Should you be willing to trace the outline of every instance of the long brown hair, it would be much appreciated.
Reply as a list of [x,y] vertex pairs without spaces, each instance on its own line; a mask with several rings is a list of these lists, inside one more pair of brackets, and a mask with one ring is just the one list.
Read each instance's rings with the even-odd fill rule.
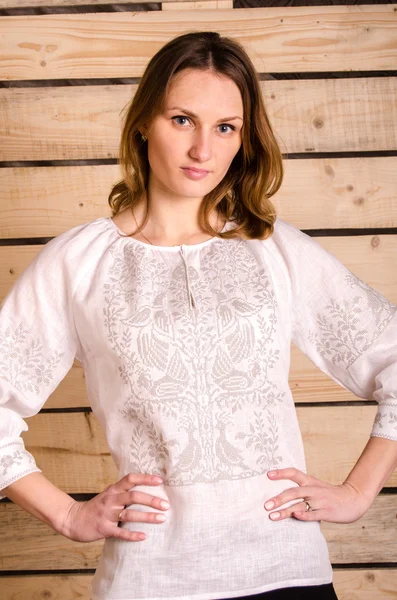
[[[270,199],[282,185],[283,173],[282,155],[271,127],[263,101],[258,75],[249,57],[241,44],[216,32],[203,31],[188,33],[174,38],[160,49],[150,60],[132,100],[125,108],[126,112],[119,148],[119,163],[124,178],[114,185],[108,199],[113,216],[120,211],[133,206],[142,200],[146,200],[146,217],[139,231],[145,226],[148,216],[147,189],[150,167],[147,154],[147,143],[142,138],[140,130],[150,127],[151,121],[164,110],[165,101],[174,76],[184,69],[210,70],[228,77],[235,82],[242,96],[244,121],[242,131],[242,144],[222,181],[210,192],[204,196],[199,213],[199,224],[209,235],[225,238],[240,236],[249,239],[265,239],[273,233],[276,211]],[[211,227],[209,217],[214,211],[229,220],[234,220],[236,225],[233,229],[220,234]]]

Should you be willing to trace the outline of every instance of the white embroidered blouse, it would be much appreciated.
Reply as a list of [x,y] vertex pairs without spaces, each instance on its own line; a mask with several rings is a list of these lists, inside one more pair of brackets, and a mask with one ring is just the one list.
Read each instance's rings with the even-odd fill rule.
[[[265,240],[211,239],[199,244],[168,247],[152,246],[124,235],[110,218],[103,217],[68,230],[47,243],[15,283],[3,303],[0,318],[0,489],[39,469],[19,434],[28,429],[24,419],[37,413],[77,359],[83,365],[89,401],[104,430],[120,478],[130,472],[156,473],[164,477],[164,485],[135,487],[165,498],[172,504],[164,524],[125,523],[121,526],[148,534],[141,543],[107,538],[90,590],[92,600],[210,600],[237,597],[297,585],[319,585],[333,581],[327,545],[318,522],[305,522],[292,518],[272,522],[263,506],[267,499],[295,484],[291,481],[271,481],[266,473],[273,468],[295,467],[306,472],[304,449],[288,379],[291,340],[326,374],[361,398],[377,400],[378,404],[371,435],[397,440],[397,307],[359,279],[312,238],[278,218],[273,236]],[[136,510],[151,511],[149,506],[132,505]]]

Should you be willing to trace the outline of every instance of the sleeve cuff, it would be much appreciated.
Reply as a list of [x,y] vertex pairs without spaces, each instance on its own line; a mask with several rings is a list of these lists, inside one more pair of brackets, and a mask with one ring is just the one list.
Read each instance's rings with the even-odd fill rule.
[[33,472],[41,472],[41,469],[37,465],[34,458],[31,453],[26,450],[22,438],[8,443],[1,447],[0,447],[0,499],[7,497],[1,493],[1,491],[8,486],[24,476]]

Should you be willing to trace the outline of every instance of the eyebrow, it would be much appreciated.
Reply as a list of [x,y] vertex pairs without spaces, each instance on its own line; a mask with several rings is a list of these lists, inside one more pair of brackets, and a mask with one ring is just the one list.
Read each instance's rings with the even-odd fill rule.
[[[179,110],[194,118],[200,118],[196,114],[188,110],[178,106],[175,106],[167,109],[170,111],[173,110]],[[236,119],[244,120],[239,116],[232,116],[234,117],[229,117],[223,118],[218,120],[217,123]]]

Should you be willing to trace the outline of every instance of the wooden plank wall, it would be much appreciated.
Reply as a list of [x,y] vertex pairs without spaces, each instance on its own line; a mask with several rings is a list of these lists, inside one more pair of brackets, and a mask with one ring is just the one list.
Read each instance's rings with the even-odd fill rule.
[[[148,60],[162,45],[175,36],[192,30],[214,30],[242,41],[261,76],[263,95],[284,155],[286,178],[275,200],[280,216],[312,235],[361,278],[397,304],[396,260],[397,256],[397,4],[390,3],[292,2],[243,0],[173,1],[135,4],[105,0],[0,0],[0,167],[0,300],[47,240],[80,223],[111,214],[106,200],[112,184],[119,179],[117,160],[121,110],[134,93]],[[114,481],[117,475],[102,432],[87,403],[83,369],[76,363],[37,415],[28,420],[29,430],[23,438],[47,477],[78,500],[88,498]],[[102,543],[79,544],[63,538],[7,500],[0,501],[0,600],[34,599],[87,600],[87,587],[100,555]],[[340,483],[354,465],[368,438],[376,410],[375,402],[360,400],[336,385],[294,347],[290,381],[303,434],[309,473],[333,483]],[[321,524],[330,548],[335,587],[340,600],[379,600],[397,597],[397,472],[393,474],[365,517],[350,525]]]

